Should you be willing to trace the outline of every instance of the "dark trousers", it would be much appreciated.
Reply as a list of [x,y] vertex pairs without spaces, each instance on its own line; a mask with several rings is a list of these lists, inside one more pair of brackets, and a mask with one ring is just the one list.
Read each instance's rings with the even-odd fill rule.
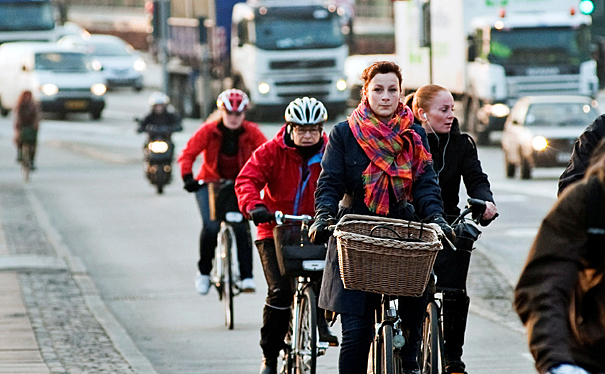
[[[212,262],[214,257],[217,244],[217,236],[220,229],[220,221],[210,219],[210,212],[208,196],[208,186],[204,185],[196,193],[196,197],[201,214],[202,226],[199,249],[200,253],[200,259],[198,263],[198,267],[201,274],[205,275],[209,275],[212,269]],[[250,237],[250,228],[248,220],[241,223],[232,224],[234,230],[237,247],[237,252],[241,279],[252,278],[252,245]]]
[[[339,374],[365,374],[367,370],[368,358],[370,347],[374,334],[374,326],[376,309],[380,307],[380,295],[374,294],[369,294],[366,304],[366,309],[363,316],[348,314],[340,314],[342,329],[342,340],[339,358]],[[402,321],[402,327],[404,334],[407,338],[406,343],[401,350],[400,355],[404,368],[411,369],[418,368],[417,356],[422,334],[422,325],[428,299],[428,290],[420,297],[400,297],[398,302],[399,308],[398,312]]]
[[261,328],[261,337],[260,344],[265,358],[276,358],[279,354],[280,350],[284,347],[284,340],[288,332],[291,315],[291,306],[294,292],[292,279],[281,275],[276,257],[275,244],[273,239],[267,239],[265,240],[259,240],[255,242],[258,249],[265,277],[268,287],[268,292],[263,312],[263,324]]
[[462,354],[468,313],[470,300],[464,291],[456,292],[449,292],[445,291],[443,297],[443,323],[444,327],[443,332],[446,357],[446,361],[460,361]]

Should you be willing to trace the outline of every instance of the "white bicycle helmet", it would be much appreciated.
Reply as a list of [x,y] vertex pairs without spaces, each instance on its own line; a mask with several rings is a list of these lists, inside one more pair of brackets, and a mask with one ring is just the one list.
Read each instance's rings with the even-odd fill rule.
[[236,112],[240,113],[248,108],[249,104],[249,99],[247,95],[242,91],[238,89],[229,89],[224,91],[218,96],[217,103],[217,107],[220,109],[224,108],[230,112]]
[[286,122],[304,125],[320,124],[328,120],[328,114],[326,109],[322,102],[314,98],[304,97],[302,98],[297,98],[288,105],[285,111],[285,118]]
[[169,97],[165,94],[161,92],[157,91],[159,92],[155,92],[149,97],[148,102],[150,106],[159,105],[164,104],[162,105],[167,105],[170,101]]

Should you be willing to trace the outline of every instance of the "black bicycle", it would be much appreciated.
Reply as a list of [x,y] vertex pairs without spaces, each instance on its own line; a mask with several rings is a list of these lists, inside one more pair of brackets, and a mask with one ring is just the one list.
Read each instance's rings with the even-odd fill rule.
[[[443,266],[444,271],[436,271],[440,274],[439,278],[433,275],[433,285],[436,291],[430,295],[423,323],[423,335],[418,360],[420,368],[422,374],[436,374],[445,373],[445,353],[443,331],[443,314],[442,309],[444,293],[451,292],[462,292],[466,290],[466,279],[470,263],[470,258],[474,244],[481,234],[477,225],[486,208],[485,201],[470,198],[466,207],[451,225],[456,235],[453,247],[446,245],[437,260],[434,268],[438,269]],[[455,269],[455,272],[444,270],[446,269]],[[470,213],[472,218],[467,218]]]
[[330,343],[318,341],[317,319],[324,316],[317,316],[317,305],[315,289],[316,283],[320,282],[325,264],[325,258],[327,249],[325,245],[316,245],[311,243],[308,236],[308,230],[312,217],[307,215],[288,215],[278,211],[275,214],[277,225],[274,229],[274,234],[278,264],[282,275],[292,278],[295,288],[289,334],[286,338],[286,346],[281,357],[282,361],[281,374],[315,374],[317,370],[317,357],[324,355]]

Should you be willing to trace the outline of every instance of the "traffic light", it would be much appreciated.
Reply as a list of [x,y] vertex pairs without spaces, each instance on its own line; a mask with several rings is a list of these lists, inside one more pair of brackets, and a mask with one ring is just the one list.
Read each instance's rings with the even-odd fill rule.
[[580,12],[586,15],[591,15],[595,8],[595,5],[593,0],[581,0],[579,4],[579,8]]

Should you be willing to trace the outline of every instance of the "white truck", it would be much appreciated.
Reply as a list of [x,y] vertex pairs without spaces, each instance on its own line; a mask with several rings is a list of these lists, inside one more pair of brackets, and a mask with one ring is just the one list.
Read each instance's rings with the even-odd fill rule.
[[55,21],[50,0],[0,0],[0,43],[18,41],[47,41],[51,42],[56,40],[55,29]]
[[234,5],[232,17],[233,26],[231,34],[231,75],[234,87],[242,89],[248,93],[252,102],[260,114],[279,113],[281,118],[286,105],[294,98],[305,96],[314,97],[325,104],[332,118],[345,109],[349,95],[344,68],[344,64],[349,52],[343,33],[339,11],[335,4],[327,4],[323,1],[259,0],[249,0],[245,3],[238,3]]
[[596,63],[591,56],[590,17],[578,12],[578,0],[409,0],[394,2],[396,55],[402,66],[406,91],[412,91],[423,85],[431,83],[442,85],[451,91],[457,101],[462,102],[464,110],[459,114],[464,130],[471,132],[479,143],[488,143],[491,130],[501,130],[510,108],[519,97],[530,95],[575,94],[596,96],[598,89]]

